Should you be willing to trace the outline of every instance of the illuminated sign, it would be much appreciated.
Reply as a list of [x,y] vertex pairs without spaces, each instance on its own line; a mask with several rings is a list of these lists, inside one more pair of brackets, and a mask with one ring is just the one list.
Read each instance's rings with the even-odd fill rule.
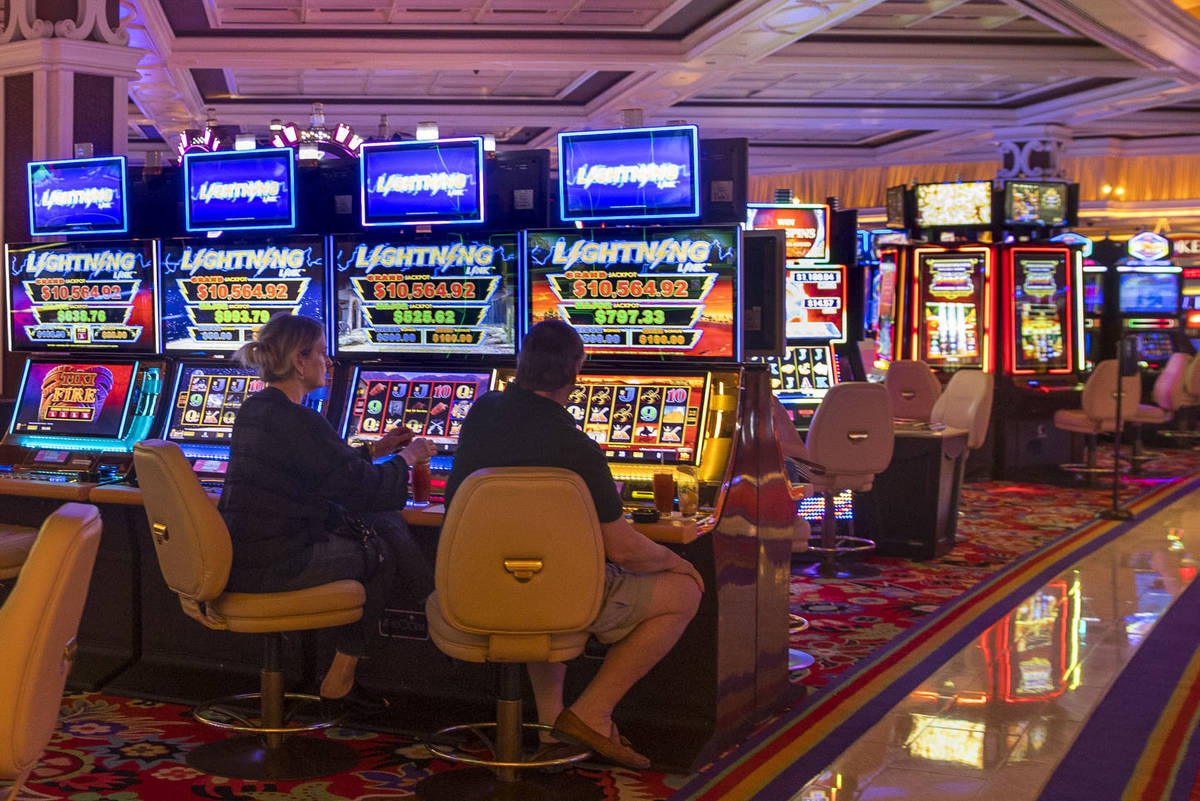
[[76,244],[34,245],[11,245],[6,248],[9,343],[14,351],[56,350],[61,349],[140,353],[152,353],[157,351],[154,293],[154,243],[131,241],[107,246]]
[[1092,255],[1094,244],[1091,239],[1083,235],[1073,232],[1065,232],[1050,238],[1051,242],[1070,245],[1078,245],[1081,249],[1081,254],[1084,259],[1088,258]]
[[1068,183],[1060,182],[1008,181],[1004,187],[1005,224],[1018,224],[1055,227],[1065,225],[1067,213]]
[[116,234],[128,231],[127,216],[126,161],[123,155],[99,158],[33,162],[27,164],[30,235],[35,236],[96,234],[105,233]]
[[364,144],[361,149],[360,171],[363,224],[367,226],[479,223],[484,221],[483,147],[481,137]]
[[198,152],[185,154],[183,162],[186,193],[185,212],[185,228],[189,231],[207,231],[292,228],[296,225],[294,162],[294,151],[290,148],[267,148],[243,151]]
[[530,231],[526,236],[529,287],[527,325],[546,319],[564,319],[579,331],[590,354],[652,355],[720,359],[737,359],[738,307],[736,303],[740,228],[708,227],[691,229],[659,228]]
[[[791,267],[800,266],[794,262],[802,260],[823,261],[829,258],[829,232],[828,227],[829,207],[822,204],[748,204],[748,226],[751,230],[766,229],[781,229],[785,231],[786,257]],[[858,232],[865,236],[867,232]]]
[[1140,261],[1153,261],[1168,258],[1171,253],[1171,241],[1163,236],[1149,231],[1145,231],[1130,237],[1127,244],[1127,252],[1131,257]]
[[788,270],[785,277],[785,331],[787,340],[824,340],[834,342],[845,341],[845,300],[844,265],[821,265],[806,269]]
[[990,225],[992,221],[992,185],[987,181],[962,183],[919,184],[915,187],[917,227],[941,227]]
[[983,251],[917,251],[917,274],[925,284],[921,319],[923,347],[918,357],[935,366],[945,365],[959,367],[980,365],[983,361],[981,346],[984,334],[986,257]]

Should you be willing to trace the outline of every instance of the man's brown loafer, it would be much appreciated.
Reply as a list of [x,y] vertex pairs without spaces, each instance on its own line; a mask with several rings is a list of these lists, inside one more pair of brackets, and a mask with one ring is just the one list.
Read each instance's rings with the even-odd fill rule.
[[555,721],[552,733],[555,738],[584,747],[609,761],[621,766],[642,771],[650,766],[650,760],[630,747],[625,743],[612,739],[589,727],[572,712],[565,708]]

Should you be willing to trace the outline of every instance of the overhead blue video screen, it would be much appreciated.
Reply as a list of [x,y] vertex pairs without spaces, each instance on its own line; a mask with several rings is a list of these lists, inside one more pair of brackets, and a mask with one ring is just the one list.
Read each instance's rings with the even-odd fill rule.
[[560,133],[558,137],[560,218],[565,221],[597,221],[601,220],[699,217],[700,212],[698,133],[696,126],[687,126]]
[[482,223],[484,218],[483,141],[481,137],[367,144],[362,147],[360,160],[362,221],[365,226],[387,226],[465,223]]
[[36,161],[27,163],[30,231],[32,236],[106,234],[120,234],[128,231],[126,172],[125,156],[51,161]]
[[184,179],[187,195],[185,206],[185,228],[190,232],[257,229],[291,229],[296,223],[294,184],[294,151],[289,148],[269,148],[256,150],[184,154]]

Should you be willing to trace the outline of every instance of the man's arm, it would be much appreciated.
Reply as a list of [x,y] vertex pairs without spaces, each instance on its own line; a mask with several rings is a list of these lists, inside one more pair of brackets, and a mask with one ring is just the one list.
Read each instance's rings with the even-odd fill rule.
[[609,523],[600,523],[607,561],[633,573],[673,572],[688,576],[695,581],[702,593],[705,583],[692,564],[661,544],[655,543],[636,530],[622,515]]

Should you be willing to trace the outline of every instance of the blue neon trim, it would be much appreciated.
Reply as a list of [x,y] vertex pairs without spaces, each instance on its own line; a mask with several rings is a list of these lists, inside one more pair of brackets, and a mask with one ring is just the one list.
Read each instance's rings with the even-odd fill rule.
[[[385,227],[454,224],[476,224],[485,222],[485,199],[486,201],[483,137],[458,137],[432,140],[412,140],[392,142],[365,143],[360,146],[359,164],[360,214],[361,224],[365,227]],[[367,221],[367,190],[366,167],[369,151],[379,151],[383,152],[410,149],[414,150],[433,149],[441,145],[462,143],[473,142],[476,147],[475,163],[478,190],[476,200],[477,214],[471,217],[456,217],[444,219],[435,218],[389,221]]]
[[[219,233],[228,230],[246,231],[253,230],[294,229],[297,223],[296,204],[297,189],[295,183],[295,151],[289,147],[280,148],[259,148],[254,150],[202,152],[186,153],[183,158],[185,230],[190,233],[209,232]],[[282,155],[287,154],[289,209],[290,219],[288,223],[268,224],[243,224],[226,222],[221,224],[193,225],[191,218],[191,164],[197,161],[249,161],[257,153],[259,158],[268,155]]]
[[[128,232],[129,186],[127,175],[127,161],[124,155],[76,159],[64,159],[49,161],[35,161],[27,162],[27,193],[29,226],[30,236],[82,236],[102,234],[124,234]],[[79,165],[92,162],[116,162],[119,166],[121,189],[121,215],[122,221],[120,227],[99,227],[82,230],[76,227],[69,227],[61,229],[48,228],[40,230],[35,229],[34,199],[32,178],[34,168],[38,166],[66,165]]]
[[13,432],[21,404],[21,400],[24,396],[25,389],[28,381],[28,374],[31,368],[32,360],[26,360],[22,374],[17,396],[13,407],[12,416],[6,433],[11,436]]
[[348,391],[344,400],[341,420],[338,431],[340,437],[344,442],[347,437],[347,431],[353,403],[353,399],[356,393],[361,367],[356,364],[353,368],[348,386]]

